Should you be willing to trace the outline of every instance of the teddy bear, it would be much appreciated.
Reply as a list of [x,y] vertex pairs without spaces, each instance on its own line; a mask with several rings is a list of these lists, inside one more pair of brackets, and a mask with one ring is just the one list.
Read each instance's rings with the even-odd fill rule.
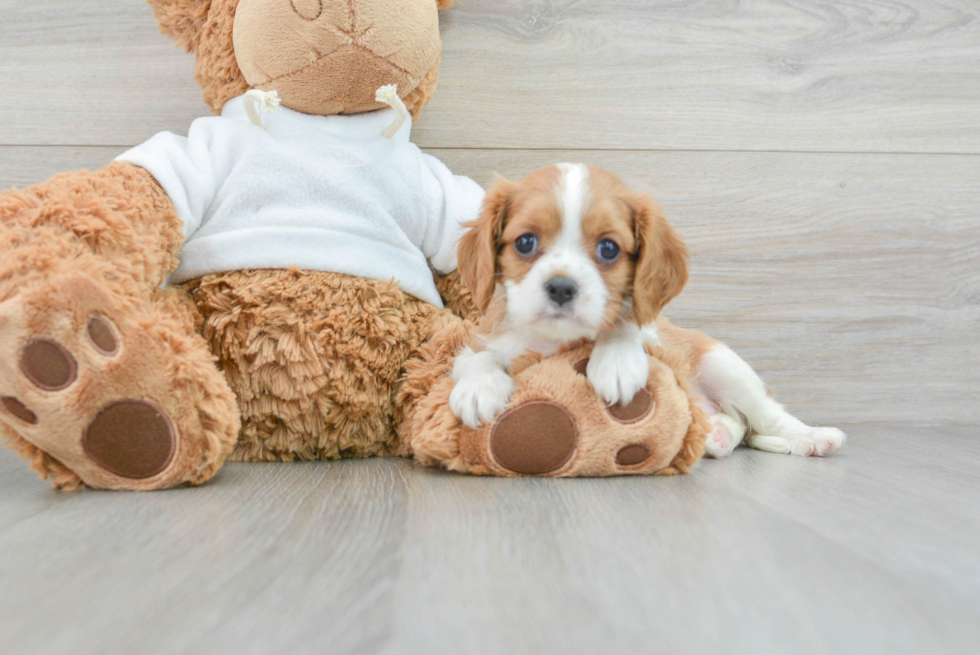
[[411,144],[409,131],[436,87],[441,50],[438,13],[454,0],[148,0],[163,31],[196,55],[196,77],[213,116],[194,121],[187,136],[161,133],[99,170],[59,174],[41,184],[0,194],[0,430],[31,468],[58,489],[149,490],[203,484],[227,461],[285,461],[377,456],[413,457],[424,464],[472,474],[564,476],[686,472],[702,454],[706,421],[691,399],[682,364],[652,349],[649,385],[628,407],[607,408],[581,374],[591,348],[586,344],[547,359],[528,356],[512,367],[516,390],[508,410],[493,424],[474,431],[459,424],[448,408],[451,361],[474,327],[474,305],[454,270],[459,230],[478,213],[484,192]]

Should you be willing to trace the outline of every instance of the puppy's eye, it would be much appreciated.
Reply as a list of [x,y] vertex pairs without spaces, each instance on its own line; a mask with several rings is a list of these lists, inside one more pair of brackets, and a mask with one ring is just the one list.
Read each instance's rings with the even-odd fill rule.
[[597,246],[596,254],[599,260],[605,263],[613,263],[619,258],[620,252],[619,246],[613,241],[609,239],[603,239]]
[[514,247],[517,252],[522,255],[531,255],[537,250],[538,242],[537,238],[532,232],[519,236],[514,243]]

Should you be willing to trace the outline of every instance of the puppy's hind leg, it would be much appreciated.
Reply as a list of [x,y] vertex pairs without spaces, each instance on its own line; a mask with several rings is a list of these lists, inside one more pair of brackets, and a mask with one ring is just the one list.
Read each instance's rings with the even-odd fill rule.
[[727,417],[744,417],[751,432],[746,438],[746,442],[750,447],[770,452],[808,456],[823,456],[834,452],[842,446],[847,436],[836,428],[807,426],[789,413],[778,403],[769,396],[764,383],[749,365],[728,347],[719,344],[703,356],[698,366],[697,383],[711,400],[718,404]]

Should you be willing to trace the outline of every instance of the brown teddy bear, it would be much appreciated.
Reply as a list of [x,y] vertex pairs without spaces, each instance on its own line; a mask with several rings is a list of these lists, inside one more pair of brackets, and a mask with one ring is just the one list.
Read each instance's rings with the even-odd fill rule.
[[0,195],[0,419],[7,443],[57,488],[156,489],[203,483],[226,461],[275,461],[399,455],[460,471],[501,475],[600,475],[686,471],[703,451],[705,419],[691,403],[679,364],[653,352],[649,387],[627,408],[606,409],[579,371],[589,352],[587,346],[544,360],[526,359],[512,369],[517,387],[509,411],[478,433],[460,426],[448,408],[451,360],[471,329],[472,304],[453,271],[460,224],[476,217],[483,193],[472,181],[456,176],[409,142],[410,117],[417,118],[436,86],[440,49],[437,12],[453,0],[354,0],[342,4],[308,0],[148,0],[163,30],[197,55],[197,79],[214,117],[195,120],[187,137],[162,133],[98,171],[60,174],[42,184]]

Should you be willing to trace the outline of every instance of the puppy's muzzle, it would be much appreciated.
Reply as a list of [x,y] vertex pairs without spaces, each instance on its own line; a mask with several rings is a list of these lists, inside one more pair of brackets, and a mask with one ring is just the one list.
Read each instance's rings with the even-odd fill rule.
[[549,299],[559,307],[561,307],[574,300],[578,293],[578,284],[573,280],[566,277],[557,277],[549,280],[545,283],[545,289]]

